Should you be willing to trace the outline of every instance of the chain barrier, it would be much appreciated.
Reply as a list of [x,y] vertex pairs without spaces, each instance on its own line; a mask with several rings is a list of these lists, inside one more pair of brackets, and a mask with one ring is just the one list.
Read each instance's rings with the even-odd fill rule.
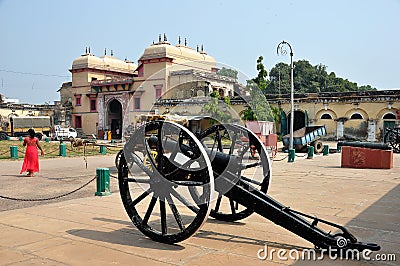
[[306,157],[308,154],[307,153],[301,156],[296,154],[295,156],[298,157]]
[[23,154],[25,154],[25,150],[21,150],[20,148],[16,149],[19,150],[17,151]]
[[59,152],[59,149],[58,148],[54,150],[49,152],[46,152],[46,154],[49,154],[47,155],[54,153],[55,152]]
[[82,189],[88,185],[92,182],[98,177],[96,176],[95,175],[92,179],[78,188],[73,190],[73,191],[60,195],[47,198],[35,199],[26,199],[16,198],[5,196],[0,195],[0,198],[11,200],[20,201],[47,201],[56,199],[67,196],[76,192]]
[[286,159],[287,157],[288,159],[288,155],[280,159],[275,159],[271,161],[282,161]]
[[111,177],[115,179],[118,179],[118,176],[117,176],[110,174],[110,178]]
[[3,152],[5,153],[0,153],[0,156],[4,155],[10,152],[8,151]]

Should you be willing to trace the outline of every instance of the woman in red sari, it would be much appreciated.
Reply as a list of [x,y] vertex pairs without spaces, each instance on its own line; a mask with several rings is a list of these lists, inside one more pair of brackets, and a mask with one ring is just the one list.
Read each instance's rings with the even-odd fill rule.
[[44,153],[44,152],[39,142],[38,138],[35,137],[35,133],[34,129],[29,129],[28,132],[29,133],[29,137],[25,137],[24,139],[23,146],[26,146],[26,150],[24,160],[20,174],[24,172],[28,172],[28,174],[27,175],[31,177],[34,176],[34,172],[39,172],[39,164],[38,153],[37,148],[39,148],[43,157]]

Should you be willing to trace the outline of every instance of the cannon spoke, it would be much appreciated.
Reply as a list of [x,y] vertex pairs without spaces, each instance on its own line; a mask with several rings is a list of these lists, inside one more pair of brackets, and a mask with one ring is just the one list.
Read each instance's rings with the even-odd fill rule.
[[148,189],[148,190],[144,192],[138,197],[133,201],[131,202],[130,207],[133,207],[143,200],[145,198],[152,192],[151,188]]
[[166,212],[165,203],[164,198],[161,198],[160,196],[159,201],[160,209],[161,223],[161,227],[162,235],[166,235],[167,233],[167,229]]
[[156,197],[152,197],[151,201],[148,207],[145,215],[143,219],[143,224],[145,224],[145,226],[148,222],[152,212],[153,212],[154,207],[157,201],[157,198]]
[[175,205],[170,195],[167,195],[166,198],[170,208],[174,216],[175,220],[177,223],[181,231],[183,231],[185,230],[185,226],[184,225],[181,217],[178,210]]

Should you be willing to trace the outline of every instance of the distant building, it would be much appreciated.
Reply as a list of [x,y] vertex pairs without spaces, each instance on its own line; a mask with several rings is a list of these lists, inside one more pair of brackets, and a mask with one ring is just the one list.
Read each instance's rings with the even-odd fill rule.
[[[129,130],[135,126],[137,120],[141,115],[158,111],[153,108],[154,102],[168,92],[172,88],[183,83],[193,81],[205,81],[205,87],[195,92],[206,96],[210,91],[218,90],[220,95],[233,96],[236,82],[234,79],[217,75],[218,68],[215,59],[200,49],[194,50],[185,44],[181,44],[180,39],[177,45],[171,45],[164,34],[163,40],[159,36],[159,42],[154,43],[145,49],[137,64],[127,60],[122,61],[113,56],[112,50],[110,56],[106,52],[100,58],[92,54],[88,48],[85,53],[73,61],[71,70],[72,76],[72,85],[65,84],[59,89],[62,106],[70,99],[71,105],[72,126],[81,130],[86,134],[97,134],[101,139],[105,131],[111,130],[114,138],[120,138],[129,134]],[[181,90],[176,93],[182,97],[187,96],[187,92]]]

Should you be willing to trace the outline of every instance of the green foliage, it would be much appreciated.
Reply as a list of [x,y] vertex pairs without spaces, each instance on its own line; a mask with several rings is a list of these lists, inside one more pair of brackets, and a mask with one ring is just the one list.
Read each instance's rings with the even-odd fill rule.
[[224,112],[224,107],[230,107],[230,101],[229,97],[224,97],[223,99],[223,103],[220,103],[220,96],[218,91],[213,91],[210,95],[210,102],[204,105],[202,109],[202,113],[208,115],[216,121],[223,123],[227,123],[231,121],[232,117],[232,115],[228,112],[225,110]]
[[259,57],[257,60],[257,67],[258,73],[257,77],[252,79],[252,80],[258,87],[263,93],[266,93],[266,90],[270,82],[269,81],[267,78],[268,77],[268,73],[264,66],[262,62],[264,57],[260,56]]
[[219,75],[228,77],[233,78],[237,80],[238,71],[231,69],[223,67],[216,73]]
[[248,104],[248,106],[242,114],[242,119],[246,121],[256,121],[254,120],[263,121],[273,121],[274,115],[265,97],[265,96],[253,79],[253,80],[248,80],[246,88],[250,92],[251,100]]
[[[307,60],[299,60],[294,62],[294,85],[295,93],[307,93],[330,92],[362,91],[371,90],[377,90],[369,85],[358,87],[357,83],[336,76],[334,72],[328,74],[326,70],[326,66],[321,64],[314,66],[310,64]],[[286,94],[290,93],[290,65],[283,63],[278,63],[270,70],[270,82],[266,90],[266,93],[271,94]]]

